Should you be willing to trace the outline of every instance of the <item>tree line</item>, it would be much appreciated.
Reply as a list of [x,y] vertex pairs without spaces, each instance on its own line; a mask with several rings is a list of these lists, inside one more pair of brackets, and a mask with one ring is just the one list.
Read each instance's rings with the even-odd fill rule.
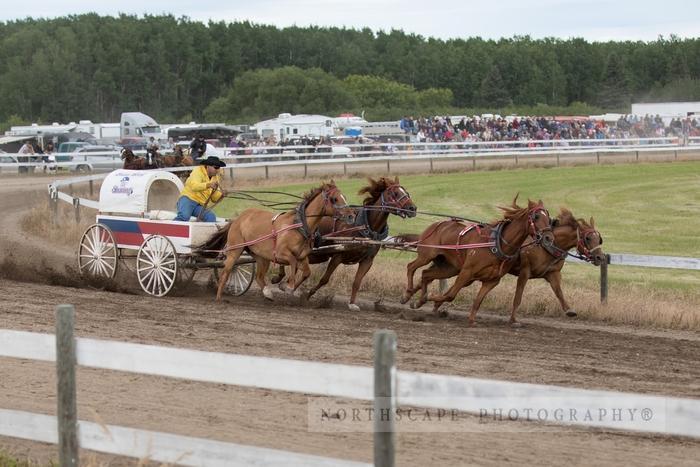
[[662,38],[649,42],[589,42],[583,39],[533,39],[527,36],[496,40],[476,38],[441,40],[398,31],[315,27],[277,27],[246,22],[199,22],[167,15],[138,17],[127,14],[115,17],[87,14],[51,19],[27,19],[0,23],[0,122],[65,122],[85,117],[94,121],[118,121],[121,111],[142,111],[164,122],[210,119],[247,124],[282,112],[331,113],[351,111],[372,120],[436,113],[502,112],[591,113],[598,111],[628,111],[631,101],[700,100],[700,39]]

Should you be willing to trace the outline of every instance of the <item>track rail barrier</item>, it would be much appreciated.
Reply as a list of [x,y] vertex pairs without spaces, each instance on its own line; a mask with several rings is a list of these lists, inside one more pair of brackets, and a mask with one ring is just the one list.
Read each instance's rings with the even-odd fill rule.
[[[60,305],[57,309],[56,335],[0,329],[0,356],[57,363],[57,417],[0,408],[0,435],[60,444],[60,463],[65,466],[78,464],[78,447],[114,454],[183,465],[240,465],[359,466],[363,463],[199,439],[123,427],[101,425],[77,420],[75,396],[75,365],[95,368],[313,395],[373,401],[375,412],[392,411],[398,404],[456,410],[479,415],[509,403],[524,404],[528,407],[537,407],[553,415],[537,419],[548,423],[628,430],[700,438],[700,400],[532,384],[413,372],[397,371],[395,362],[397,349],[396,335],[390,331],[376,331],[374,338],[374,368],[358,366],[208,352],[75,337],[73,329],[75,309],[70,305]],[[374,424],[374,466],[393,467],[395,458],[395,429],[391,417],[385,421],[376,417]],[[562,421],[555,414],[557,409],[579,409],[600,414],[601,408],[620,403],[631,413],[640,415],[637,419],[624,419],[596,417]],[[643,415],[652,412],[656,420]]]

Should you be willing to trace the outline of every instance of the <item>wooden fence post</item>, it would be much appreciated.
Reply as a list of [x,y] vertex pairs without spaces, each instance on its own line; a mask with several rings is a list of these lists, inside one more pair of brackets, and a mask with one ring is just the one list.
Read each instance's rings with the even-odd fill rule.
[[75,368],[76,360],[74,329],[75,308],[71,305],[59,305],[56,310],[56,359],[57,381],[57,411],[59,447],[59,463],[61,467],[74,467],[79,465],[78,450],[76,388]]
[[51,217],[51,221],[52,225],[56,225],[58,221],[58,193],[57,188],[53,188],[49,195],[50,199]]
[[600,269],[600,295],[602,304],[607,304],[608,290],[608,265],[610,262],[610,255],[606,253],[605,257],[605,261],[601,264]]
[[75,216],[75,220],[76,224],[80,224],[80,198],[73,198],[73,203]]
[[396,376],[395,357],[397,346],[396,335],[393,331],[379,330],[374,335],[374,467],[395,467],[395,428],[394,424],[396,384]]

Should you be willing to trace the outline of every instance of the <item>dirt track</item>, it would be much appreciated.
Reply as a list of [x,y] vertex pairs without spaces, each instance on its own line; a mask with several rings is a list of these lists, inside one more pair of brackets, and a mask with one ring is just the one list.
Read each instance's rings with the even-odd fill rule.
[[[190,298],[155,298],[0,279],[0,327],[52,333],[54,305],[69,302],[77,305],[77,334],[82,337],[94,337],[205,350],[354,364],[370,365],[372,332],[382,327],[396,330],[399,341],[399,369],[588,388],[595,388],[700,398],[700,336],[692,333],[652,331],[578,323],[561,319],[524,320],[526,326],[515,331],[505,326],[504,319],[484,313],[478,328],[468,329],[462,312],[446,320],[429,318],[421,323],[401,318],[410,314],[391,308],[387,311],[348,312],[343,308],[304,308],[291,304],[270,306],[255,289],[240,299],[217,305],[206,291]],[[334,457],[371,461],[371,435],[367,433],[332,434],[307,432],[307,396],[301,395],[84,369],[79,371],[78,396],[81,419]],[[700,443],[693,440],[569,428],[547,428],[548,432],[538,432],[542,427],[520,423],[490,424],[491,434],[483,429],[477,417],[468,417],[463,423],[477,432],[399,434],[399,465],[521,464],[692,465],[700,455]],[[55,385],[52,365],[0,358],[0,408],[55,414]],[[26,194],[3,198],[11,205],[0,235],[0,255],[11,249],[15,258],[31,255],[34,265],[42,255],[30,250],[36,242],[24,239],[13,226],[27,201]],[[42,458],[53,457],[56,448],[0,437],[0,446]],[[63,250],[47,258],[55,268],[72,259],[70,250]],[[27,190],[40,189],[47,179],[28,182]],[[103,456],[114,465],[131,461]],[[8,184],[3,183],[0,192],[8,190]]]

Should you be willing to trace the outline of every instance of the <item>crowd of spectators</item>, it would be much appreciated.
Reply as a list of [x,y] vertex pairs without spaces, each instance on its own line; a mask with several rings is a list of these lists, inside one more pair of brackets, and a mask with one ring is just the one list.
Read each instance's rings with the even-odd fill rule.
[[552,140],[595,140],[625,138],[639,138],[700,136],[700,122],[697,118],[673,119],[667,127],[660,117],[627,115],[613,122],[583,117],[476,117],[471,118],[463,117],[456,123],[449,117],[416,118],[405,116],[400,122],[400,128],[408,135],[412,135],[416,142],[443,142],[509,141],[532,142]]

